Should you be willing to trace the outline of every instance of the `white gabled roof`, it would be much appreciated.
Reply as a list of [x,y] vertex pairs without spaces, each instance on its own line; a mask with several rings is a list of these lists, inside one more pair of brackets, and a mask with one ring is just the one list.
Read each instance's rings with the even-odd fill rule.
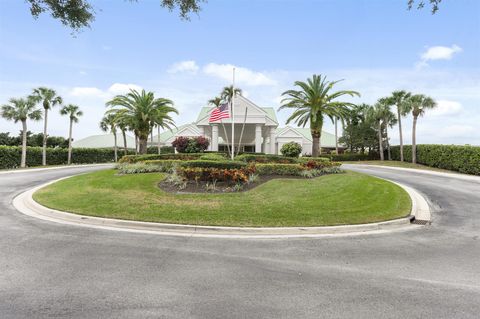
[[[94,135],[75,141],[73,141],[72,146],[74,148],[114,148],[114,138],[113,134],[104,134],[102,135]],[[127,138],[127,148],[135,148],[135,139],[132,137],[127,135],[126,140]],[[123,137],[121,133],[117,133],[117,147],[124,147]]]

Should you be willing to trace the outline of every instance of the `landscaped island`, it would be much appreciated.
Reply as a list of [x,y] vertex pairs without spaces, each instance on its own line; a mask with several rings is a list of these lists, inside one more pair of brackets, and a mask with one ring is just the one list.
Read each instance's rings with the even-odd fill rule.
[[[238,172],[244,168],[256,172],[247,177],[248,181],[242,184],[225,182],[225,185],[234,185],[228,190],[208,190],[205,172],[213,172],[220,178],[219,171],[226,171],[230,169],[213,170],[207,167],[218,154],[206,154],[211,160],[158,159],[162,155],[148,155],[144,157],[126,157],[120,170],[106,170],[77,176],[57,182],[34,193],[34,199],[41,204],[51,208],[85,215],[143,221],[200,225],[269,227],[292,226],[317,226],[355,224],[383,221],[407,216],[410,212],[411,204],[409,196],[401,187],[384,180],[353,172],[339,172],[334,162],[317,159],[318,168],[313,168],[312,159],[293,159],[256,155],[245,155],[234,161],[215,161],[219,163],[233,163],[232,170]],[[203,193],[186,193],[182,183],[176,192],[163,191],[159,186],[174,174],[184,183],[188,183],[179,164],[194,178],[199,188],[204,189]],[[154,167],[170,172],[140,173],[142,166],[145,172]],[[137,168],[120,175],[126,164]],[[246,190],[241,189],[248,183],[259,184]],[[168,157],[186,158],[193,155],[169,155]],[[281,160],[299,162],[283,163],[274,163]],[[268,182],[261,183],[262,178],[269,178]],[[140,159],[142,163],[132,163]]]

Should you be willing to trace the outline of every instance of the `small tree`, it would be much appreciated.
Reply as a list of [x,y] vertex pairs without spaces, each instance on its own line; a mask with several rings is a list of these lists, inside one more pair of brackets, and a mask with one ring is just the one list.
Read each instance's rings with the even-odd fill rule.
[[195,137],[191,137],[179,136],[172,142],[172,146],[176,149],[177,152],[182,153],[196,153],[203,152],[208,149],[209,144],[209,140],[206,138],[201,136]]
[[300,144],[292,141],[292,142],[287,143],[282,146],[280,151],[282,154],[283,155],[287,157],[293,157],[298,158],[302,151],[302,148]]

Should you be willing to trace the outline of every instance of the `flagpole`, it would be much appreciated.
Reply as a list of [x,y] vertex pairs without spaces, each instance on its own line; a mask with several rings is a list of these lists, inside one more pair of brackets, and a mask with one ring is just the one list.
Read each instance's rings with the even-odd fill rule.
[[233,69],[232,95],[231,106],[232,125],[232,134],[231,155],[231,159],[234,160],[234,152],[235,154],[234,147],[234,109],[235,91],[235,66]]

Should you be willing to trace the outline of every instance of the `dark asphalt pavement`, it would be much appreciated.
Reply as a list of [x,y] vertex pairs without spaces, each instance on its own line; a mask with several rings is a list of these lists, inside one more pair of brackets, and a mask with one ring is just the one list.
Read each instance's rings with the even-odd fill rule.
[[428,198],[432,206],[433,225],[410,231],[363,236],[331,238],[249,240],[171,237],[91,229],[47,222],[23,215],[12,208],[11,201],[16,194],[52,179],[99,168],[73,168],[0,174],[0,318],[387,318],[480,318],[480,183],[432,175],[352,165],[346,165],[350,169],[400,182],[415,188]]

